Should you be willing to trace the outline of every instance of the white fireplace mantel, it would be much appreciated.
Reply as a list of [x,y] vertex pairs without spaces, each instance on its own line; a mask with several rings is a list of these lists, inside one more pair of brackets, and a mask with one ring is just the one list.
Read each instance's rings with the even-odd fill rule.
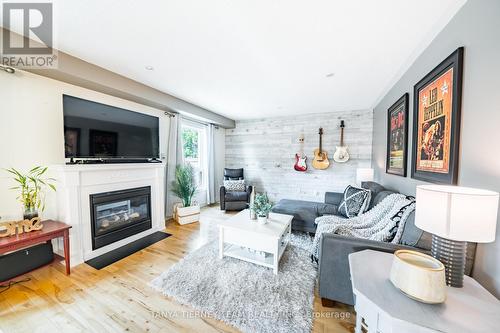
[[[133,164],[102,164],[80,165],[56,165],[51,167],[53,173],[58,180],[57,201],[57,219],[71,225],[70,234],[71,266],[76,265],[127,244],[145,236],[164,229],[165,225],[164,213],[165,201],[165,163],[135,163]],[[99,193],[136,188],[145,186],[151,186],[151,206],[152,228],[142,232],[95,250],[92,249],[90,195]],[[62,253],[62,243],[56,242],[55,247],[55,252]]]

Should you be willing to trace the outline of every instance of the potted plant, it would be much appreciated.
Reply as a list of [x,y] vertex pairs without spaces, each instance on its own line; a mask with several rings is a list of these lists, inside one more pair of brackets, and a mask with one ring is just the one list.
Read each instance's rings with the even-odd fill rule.
[[48,169],[48,167],[36,166],[24,174],[14,168],[7,169],[5,170],[13,175],[13,180],[18,184],[10,189],[17,190],[20,192],[17,198],[23,205],[24,210],[23,217],[25,219],[31,219],[38,216],[39,213],[45,209],[45,191],[47,187],[55,191],[56,191],[56,186],[52,183],[56,180],[52,178],[47,178],[44,176]]
[[258,194],[256,195],[253,203],[250,208],[257,215],[257,219],[260,224],[265,224],[267,223],[268,215],[272,208],[273,207],[267,196],[267,194],[263,193],[265,194]]
[[179,205],[174,208],[174,217],[180,225],[199,221],[200,206],[193,204],[192,200],[197,188],[195,180],[193,167],[189,164],[184,165],[177,165],[175,173],[175,179],[172,183],[172,187],[171,192],[173,193],[182,200],[182,206]]

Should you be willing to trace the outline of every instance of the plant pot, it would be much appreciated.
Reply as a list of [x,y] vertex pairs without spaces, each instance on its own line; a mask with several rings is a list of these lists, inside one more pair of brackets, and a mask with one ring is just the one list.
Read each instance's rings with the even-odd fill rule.
[[257,216],[257,220],[259,224],[263,225],[267,223],[268,221],[268,217],[266,216]]
[[200,213],[200,206],[196,205],[192,205],[194,206],[185,207],[179,206],[176,208],[176,212],[175,214],[177,222],[182,225],[199,221]]
[[31,220],[31,219],[39,216],[38,214],[38,210],[34,208],[26,208],[24,209],[23,218],[25,220]]

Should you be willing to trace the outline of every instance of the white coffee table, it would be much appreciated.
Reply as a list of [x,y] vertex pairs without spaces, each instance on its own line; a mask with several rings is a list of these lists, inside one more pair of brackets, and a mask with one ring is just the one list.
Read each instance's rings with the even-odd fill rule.
[[[249,211],[247,209],[219,224],[219,258],[221,259],[226,256],[235,258],[274,269],[273,270],[274,274],[278,274],[278,263],[286,248],[290,240],[291,228],[291,222],[294,216],[275,213],[270,213],[268,223],[264,225],[260,225],[256,220],[251,220]],[[259,252],[265,252],[265,255],[259,255]]]

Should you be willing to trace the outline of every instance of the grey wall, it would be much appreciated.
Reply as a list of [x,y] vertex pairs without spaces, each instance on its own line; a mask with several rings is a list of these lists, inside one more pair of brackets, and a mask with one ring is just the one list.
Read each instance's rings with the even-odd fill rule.
[[[385,174],[386,138],[386,123],[387,109],[406,92],[410,92],[409,171],[412,157],[411,150],[412,124],[413,86],[459,46],[465,46],[463,88],[462,118],[459,175],[459,185],[500,191],[500,0],[469,0],[394,86],[374,109],[373,154],[373,163],[376,179],[388,187],[410,194],[414,194],[416,185],[423,183],[412,179]],[[500,296],[500,227],[497,227],[496,243],[479,245],[475,263],[474,277],[484,286],[498,297]]]
[[[369,167],[371,163],[372,109],[361,111],[335,112],[310,115],[270,118],[244,121],[237,121],[235,129],[226,129],[226,167],[232,168],[245,167],[245,178],[260,191],[266,191],[272,200],[276,201],[282,198],[288,198],[318,201],[323,201],[325,191],[343,191],[346,186],[355,182],[356,167]],[[322,126],[324,130],[323,141],[323,149],[327,151],[330,157],[330,167],[325,170],[314,170],[311,165],[314,149],[318,147],[319,142],[318,129]],[[341,118],[346,121],[345,142],[349,147],[351,160],[343,164],[334,163],[331,158],[340,140],[339,124]],[[294,155],[299,149],[298,137],[303,132],[305,137],[304,151],[308,157],[308,172],[298,172],[293,169],[295,160]]]

